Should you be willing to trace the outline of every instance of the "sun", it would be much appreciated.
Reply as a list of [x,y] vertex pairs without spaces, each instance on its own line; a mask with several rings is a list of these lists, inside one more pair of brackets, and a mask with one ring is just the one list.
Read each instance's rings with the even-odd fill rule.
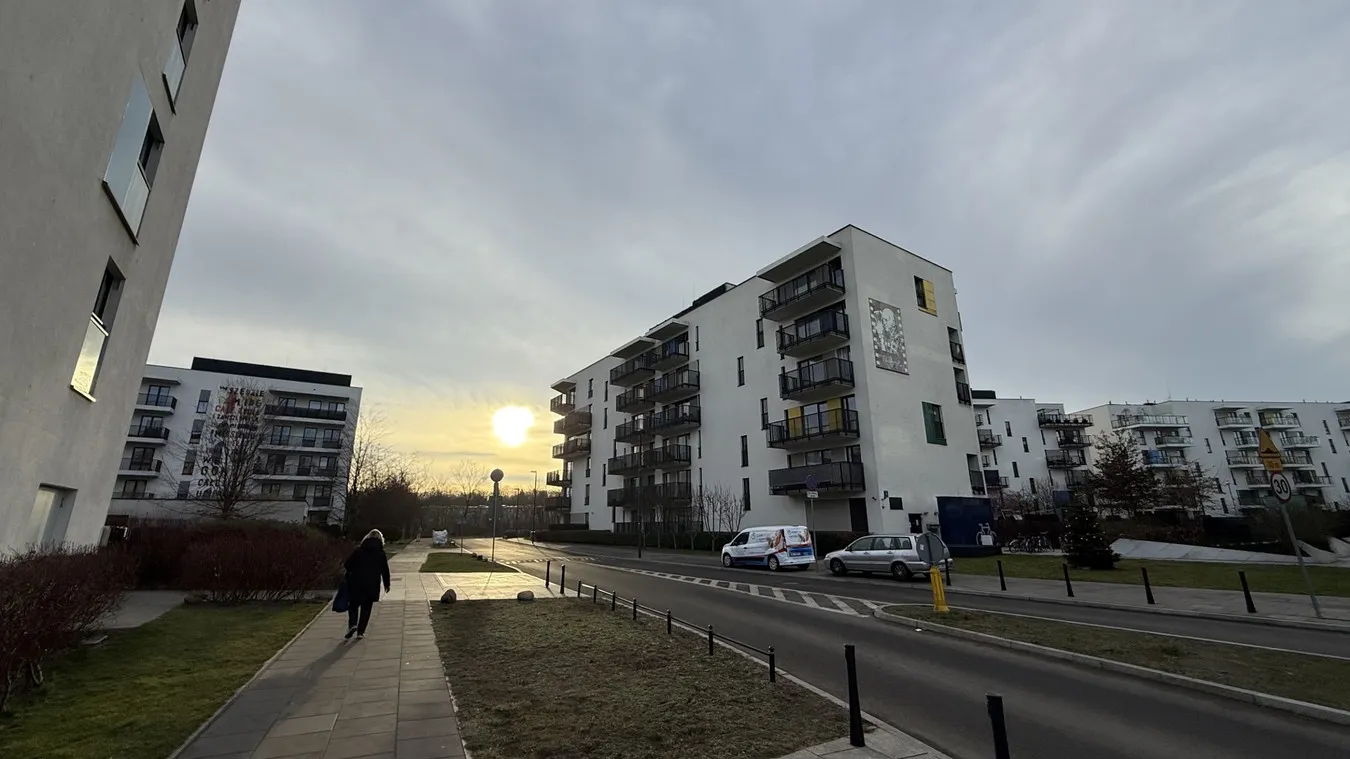
[[493,415],[492,424],[494,433],[503,444],[509,447],[518,447],[525,442],[527,431],[534,423],[534,416],[528,409],[517,406],[507,406],[497,410]]

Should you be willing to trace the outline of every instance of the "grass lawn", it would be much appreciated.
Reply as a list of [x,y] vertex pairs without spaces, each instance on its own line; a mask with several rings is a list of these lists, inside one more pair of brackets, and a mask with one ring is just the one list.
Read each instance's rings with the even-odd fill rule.
[[422,572],[458,573],[471,572],[512,571],[507,566],[486,560],[480,561],[471,554],[445,551],[430,552],[420,570]]
[[1200,679],[1342,709],[1350,709],[1350,661],[1169,637],[1139,632],[1111,630],[1061,622],[955,609],[942,615],[929,608],[905,605],[888,607],[886,611],[900,615],[1146,667]]
[[457,702],[461,732],[475,759],[670,759],[712,756],[728,759],[767,759],[847,735],[847,711],[783,679],[769,684],[766,669],[722,648],[711,658],[702,639],[681,631],[667,637],[663,621],[642,617],[636,621],[605,606],[569,600],[553,600],[524,604],[513,601],[474,601],[433,607],[433,625]]
[[167,756],[320,611],[322,606],[312,603],[224,607],[201,604],[180,607],[138,629],[115,632],[99,647],[77,649],[46,667],[46,686],[11,702],[12,714],[0,719],[0,756],[51,759],[156,759]]
[[[1121,560],[1112,571],[1071,570],[1071,577],[1076,580],[1130,584],[1142,584],[1141,567],[1147,568],[1151,585],[1163,587],[1185,587],[1241,591],[1237,571],[1245,571],[1250,589],[1254,592],[1305,594],[1307,589],[1297,566],[1250,565],[1146,560]],[[1006,577],[1054,580],[1062,581],[1062,557],[1018,554],[997,557],[961,558],[956,560],[953,574],[997,575],[996,561],[1001,559]],[[1315,590],[1321,595],[1350,597],[1350,569],[1319,566],[1308,566]]]

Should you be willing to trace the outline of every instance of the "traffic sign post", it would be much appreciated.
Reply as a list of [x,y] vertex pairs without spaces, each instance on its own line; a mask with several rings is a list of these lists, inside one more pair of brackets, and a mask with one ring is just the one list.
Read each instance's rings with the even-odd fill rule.
[[1288,503],[1292,497],[1292,486],[1287,476],[1279,472],[1270,475],[1270,483],[1274,494],[1277,500],[1282,504]]
[[1283,472],[1283,462],[1281,453],[1271,438],[1268,432],[1263,429],[1258,431],[1258,438],[1259,442],[1258,455],[1266,471],[1272,474]]
[[814,541],[814,505],[815,501],[818,497],[818,479],[813,475],[809,475],[804,479],[804,484],[808,501],[808,529],[811,533]]
[[1258,454],[1265,469],[1269,474],[1271,487],[1288,534],[1316,616],[1322,618],[1322,611],[1305,564],[1288,511],[1288,504],[1293,496],[1292,485],[1287,476],[1283,474],[1283,461],[1281,453],[1266,430],[1262,429],[1258,431],[1259,448]]

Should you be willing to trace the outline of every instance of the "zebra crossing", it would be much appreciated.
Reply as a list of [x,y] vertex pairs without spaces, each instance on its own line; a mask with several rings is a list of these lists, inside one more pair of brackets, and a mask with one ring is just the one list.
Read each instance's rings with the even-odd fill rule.
[[824,612],[861,617],[871,617],[875,611],[886,605],[863,599],[760,585],[749,583],[723,580],[642,569],[608,566],[607,569],[632,573],[708,587],[803,606]]
[[592,562],[596,560],[596,557],[571,556],[552,556],[539,558],[501,560],[497,563],[513,566],[545,563],[550,561],[561,563]]

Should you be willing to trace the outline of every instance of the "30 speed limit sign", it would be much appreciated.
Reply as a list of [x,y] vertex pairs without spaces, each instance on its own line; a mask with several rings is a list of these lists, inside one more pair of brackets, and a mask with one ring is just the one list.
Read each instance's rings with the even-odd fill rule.
[[1290,501],[1292,494],[1292,486],[1287,476],[1282,473],[1273,473],[1270,480],[1273,492],[1278,501],[1282,503]]

